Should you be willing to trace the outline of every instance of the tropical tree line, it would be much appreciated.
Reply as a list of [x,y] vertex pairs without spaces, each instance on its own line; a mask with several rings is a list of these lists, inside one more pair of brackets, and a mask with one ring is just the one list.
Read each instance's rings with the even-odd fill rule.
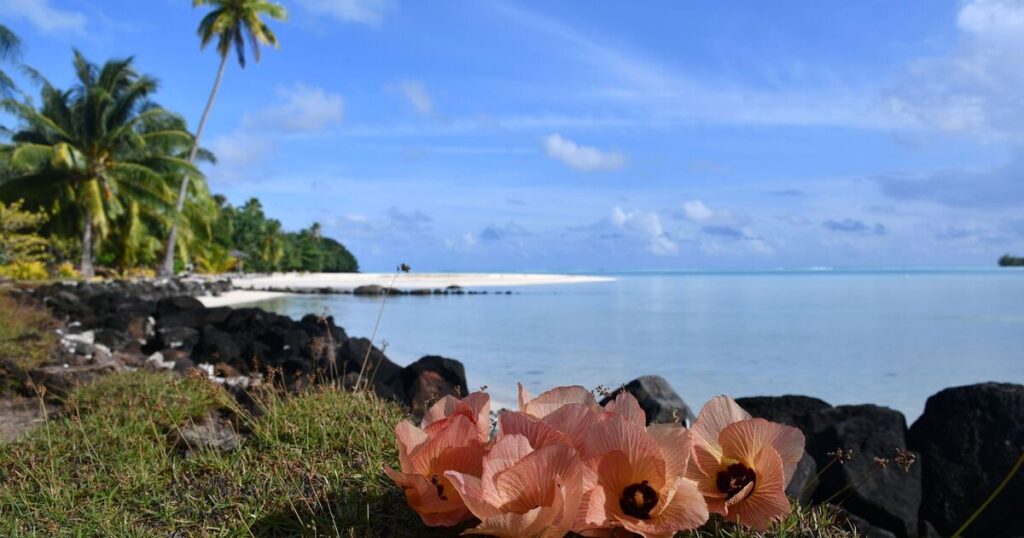
[[53,263],[74,259],[82,276],[93,277],[97,264],[124,272],[134,268],[159,268],[164,275],[191,265],[208,273],[237,269],[260,270],[358,271],[356,260],[339,242],[322,236],[319,224],[295,233],[284,232],[279,221],[266,218],[259,202],[253,199],[240,208],[232,207],[223,197],[211,195],[197,163],[215,163],[215,156],[198,144],[223,77],[228,56],[233,49],[243,67],[247,42],[258,61],[260,45],[278,45],[260,15],[284,20],[284,9],[274,3],[257,0],[195,0],[193,5],[213,7],[198,26],[202,46],[216,39],[221,61],[215,84],[196,132],[190,132],[183,117],[155,103],[156,80],[137,71],[132,58],[111,60],[99,66],[74,50],[75,85],[67,89],[56,87],[41,75],[24,67],[40,87],[38,102],[18,88],[3,68],[17,64],[20,41],[10,30],[0,24],[0,95],[3,109],[17,121],[12,127],[0,126],[0,201],[38,217],[36,232],[46,240],[46,259]]

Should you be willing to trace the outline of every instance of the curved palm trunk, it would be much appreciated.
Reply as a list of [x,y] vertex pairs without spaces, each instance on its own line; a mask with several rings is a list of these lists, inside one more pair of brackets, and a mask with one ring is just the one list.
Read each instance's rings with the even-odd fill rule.
[[92,241],[92,237],[93,227],[91,210],[86,205],[84,213],[84,221],[82,241],[82,254],[80,266],[80,274],[82,278],[89,279],[95,276],[93,264]]
[[[160,271],[161,276],[168,277],[173,276],[176,243],[178,232],[178,225],[185,202],[189,180],[188,176],[183,176],[176,205],[176,216],[178,217],[172,225],[168,238],[164,261]],[[224,54],[222,58],[212,90],[202,116],[199,123],[189,157],[189,163],[194,163],[198,151],[201,138],[210,112],[222,82],[226,68],[228,56]]]

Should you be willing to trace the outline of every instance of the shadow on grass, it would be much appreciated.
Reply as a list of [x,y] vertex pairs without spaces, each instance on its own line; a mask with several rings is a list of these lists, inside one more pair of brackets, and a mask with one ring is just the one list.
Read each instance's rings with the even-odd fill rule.
[[330,493],[325,501],[270,513],[258,518],[249,530],[257,537],[284,537],[321,535],[351,537],[427,537],[445,538],[459,536],[462,531],[475,525],[475,520],[453,528],[436,528],[426,527],[412,510],[408,508],[401,492],[397,488],[386,495],[361,499],[357,502],[342,498],[335,492]]

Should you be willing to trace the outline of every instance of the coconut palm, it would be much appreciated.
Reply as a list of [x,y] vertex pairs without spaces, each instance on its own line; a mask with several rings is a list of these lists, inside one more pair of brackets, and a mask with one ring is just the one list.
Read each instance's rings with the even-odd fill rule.
[[[79,81],[72,90],[63,91],[43,83],[41,108],[37,109],[28,103],[9,99],[3,101],[4,108],[22,122],[12,136],[12,143],[2,148],[2,159],[10,165],[12,175],[0,183],[0,199],[22,198],[38,207],[45,207],[51,211],[50,232],[59,235],[78,233],[81,238],[81,274],[87,278],[93,275],[93,247],[96,239],[105,237],[122,217],[138,222],[142,213],[169,213],[174,195],[168,184],[177,176],[200,177],[198,171],[186,160],[168,152],[168,148],[183,145],[190,148],[194,139],[184,128],[183,120],[151,102],[148,97],[157,89],[156,80],[136,72],[132,59],[107,61],[101,68],[88,61],[76,50],[73,63]],[[130,229],[120,228],[124,234],[138,236]]]
[[[287,19],[287,13],[284,7],[274,2],[262,0],[193,0],[193,7],[209,6],[213,9],[202,19],[197,32],[201,41],[201,49],[216,39],[218,53],[221,59],[213,87],[197,128],[192,152],[188,162],[193,162],[207,121],[221,84],[230,52],[234,49],[240,66],[244,69],[246,62],[246,41],[248,41],[255,61],[260,62],[262,45],[279,46],[277,38],[261,17],[265,16],[280,21]],[[160,273],[165,276],[170,276],[174,270],[175,247],[178,234],[178,225],[174,222],[168,236],[164,262]],[[176,206],[178,214],[182,212],[187,194],[188,177],[183,177]]]
[[[12,61],[16,61],[19,55],[20,44],[20,40],[16,34],[4,25],[0,24],[0,62]],[[15,86],[13,80],[0,68],[0,95],[7,95]]]

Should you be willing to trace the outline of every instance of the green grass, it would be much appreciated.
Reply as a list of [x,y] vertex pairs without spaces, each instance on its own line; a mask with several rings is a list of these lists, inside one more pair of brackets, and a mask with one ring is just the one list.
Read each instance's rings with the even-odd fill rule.
[[[70,395],[62,418],[51,420],[15,443],[0,447],[0,536],[225,536],[317,534],[351,536],[384,536],[426,532],[405,507],[400,491],[388,482],[381,469],[397,462],[393,426],[404,414],[398,407],[361,395],[325,388],[290,397],[267,393],[260,396],[263,415],[257,419],[239,409],[222,389],[200,378],[173,378],[168,375],[141,372],[109,376]],[[186,456],[173,433],[180,426],[211,411],[231,414],[249,435],[240,448],[232,452],[198,451]]]
[[[268,391],[256,395],[258,414],[242,410],[224,390],[199,377],[179,378],[164,374],[138,372],[108,376],[69,395],[63,413],[14,443],[0,447],[0,536],[284,536],[301,535],[354,536],[455,536],[455,531],[425,529],[381,470],[385,465],[398,466],[393,427],[405,414],[400,408],[365,395],[321,386],[294,397]],[[179,427],[212,412],[231,417],[247,436],[241,447],[231,452],[204,450],[186,455],[175,434]],[[760,536],[714,521],[701,531],[684,535],[692,538],[740,538],[817,536],[835,538],[851,536],[832,529],[821,510],[796,513],[775,532]]]

